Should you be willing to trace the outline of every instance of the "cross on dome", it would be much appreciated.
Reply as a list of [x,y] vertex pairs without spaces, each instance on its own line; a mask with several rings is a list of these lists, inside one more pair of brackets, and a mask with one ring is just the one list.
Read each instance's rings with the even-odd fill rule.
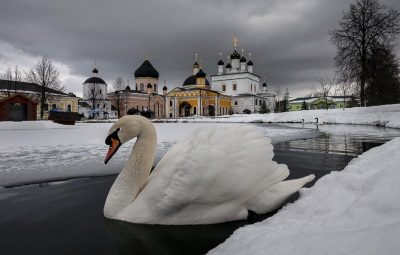
[[237,39],[239,38],[235,37],[233,39],[233,45],[235,49],[237,48],[237,44],[239,40]]

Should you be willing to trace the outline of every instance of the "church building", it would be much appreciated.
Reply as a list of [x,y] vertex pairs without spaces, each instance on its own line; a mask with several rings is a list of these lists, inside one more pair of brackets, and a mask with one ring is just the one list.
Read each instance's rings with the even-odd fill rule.
[[193,66],[193,74],[186,78],[181,87],[177,87],[166,94],[166,118],[175,118],[193,116],[211,116],[226,115],[231,112],[231,97],[224,95],[219,92],[212,89],[209,82],[206,77],[206,73],[201,68],[197,61],[197,54],[196,56],[196,60]]
[[84,81],[83,86],[83,100],[80,101],[80,105],[84,104],[90,106],[86,108],[80,108],[86,110],[79,112],[85,116],[83,117],[92,118],[107,118],[115,116],[110,116],[111,112],[111,101],[107,97],[107,84],[103,79],[99,77],[99,70],[95,67],[92,71],[92,76]]
[[222,60],[222,53],[220,53],[220,59],[217,64],[218,68],[217,74],[211,76],[211,89],[232,97],[232,107],[233,113],[238,114],[246,113],[247,114],[259,112],[261,105],[265,103],[271,113],[275,106],[275,94],[267,92],[266,84],[265,81],[262,88],[260,88],[260,76],[254,73],[253,66],[255,65],[251,59],[251,52],[249,55],[249,61],[245,58],[243,48],[240,55],[237,51],[237,45],[238,39],[235,37],[233,41],[234,45],[234,51],[227,58],[228,61],[224,69],[224,63]]
[[[108,96],[111,99],[112,103],[116,110],[118,117],[121,117],[127,114],[139,114],[151,118],[164,118],[164,96],[158,93],[159,73],[147,58],[134,72],[135,81],[132,87],[128,85],[125,89],[109,93]],[[163,92],[166,93],[166,86],[164,86]]]

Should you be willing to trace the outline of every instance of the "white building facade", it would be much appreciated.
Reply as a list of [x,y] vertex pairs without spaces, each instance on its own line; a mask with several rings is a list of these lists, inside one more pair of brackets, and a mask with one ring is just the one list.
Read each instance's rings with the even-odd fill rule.
[[[83,117],[90,118],[95,118],[99,119],[110,118],[114,118],[116,113],[111,111],[111,100],[107,99],[107,85],[105,81],[98,76],[99,71],[95,67],[92,72],[93,76],[85,80],[83,84],[83,99],[81,100],[79,112],[85,116]],[[85,103],[90,106],[83,107],[81,103]]]
[[[275,105],[275,95],[266,91],[266,82],[260,89],[260,76],[254,73],[253,72],[253,64],[252,60],[247,61],[243,54],[243,49],[241,56],[236,50],[236,45],[237,41],[234,40],[234,51],[228,58],[228,62],[225,67],[220,55],[220,59],[217,64],[218,66],[218,70],[217,74],[211,76],[211,89],[232,97],[232,107],[233,113],[238,114],[246,113],[247,114],[259,112],[264,101],[270,113],[273,112]],[[251,54],[248,55],[251,58]]]

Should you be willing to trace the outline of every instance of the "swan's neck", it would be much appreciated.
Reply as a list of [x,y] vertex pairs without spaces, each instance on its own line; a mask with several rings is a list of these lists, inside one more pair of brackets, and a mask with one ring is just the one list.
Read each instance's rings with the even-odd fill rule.
[[123,177],[130,181],[130,187],[132,187],[131,195],[133,199],[135,198],[145,185],[148,179],[154,160],[155,153],[156,149],[157,139],[155,130],[153,126],[149,124],[149,127],[145,127],[141,133],[137,138],[137,140],[133,147],[131,154],[126,165],[121,172],[125,177]]
[[106,217],[114,218],[132,203],[146,184],[149,177],[154,159],[157,141],[156,132],[154,126],[150,123],[143,123],[143,128],[141,132],[138,136],[126,165],[121,171],[113,185],[106,200],[104,211]]

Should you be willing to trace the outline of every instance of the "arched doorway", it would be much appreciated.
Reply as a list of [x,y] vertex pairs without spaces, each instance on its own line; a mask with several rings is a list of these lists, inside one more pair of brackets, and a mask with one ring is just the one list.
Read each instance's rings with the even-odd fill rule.
[[209,105],[208,108],[208,115],[211,116],[215,116],[215,107],[213,105]]
[[242,113],[247,114],[251,114],[251,111],[248,109],[246,109],[242,111],[244,112]]
[[181,117],[185,117],[190,116],[190,112],[191,106],[188,102],[184,101],[186,102],[181,103],[179,107],[179,114]]

